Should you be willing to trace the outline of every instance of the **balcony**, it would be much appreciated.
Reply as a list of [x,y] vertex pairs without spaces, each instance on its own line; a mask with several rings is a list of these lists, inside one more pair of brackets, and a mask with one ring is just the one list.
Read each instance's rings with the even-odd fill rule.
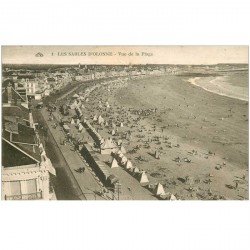
[[19,195],[15,195],[9,196],[5,195],[5,200],[38,200],[42,199],[42,192],[36,192],[38,193],[23,194]]

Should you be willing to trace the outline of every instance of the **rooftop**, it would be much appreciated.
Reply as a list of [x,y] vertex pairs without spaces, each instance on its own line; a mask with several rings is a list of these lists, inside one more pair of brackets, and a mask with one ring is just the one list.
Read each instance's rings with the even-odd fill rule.
[[2,166],[7,167],[13,167],[17,166],[34,164],[40,161],[40,159],[34,158],[34,155],[30,155],[28,151],[27,153],[27,150],[22,150],[24,149],[18,146],[20,145],[15,145],[7,140],[3,138],[2,139]]
[[[8,101],[10,101],[14,104],[17,104],[19,99],[22,103],[26,103],[27,102],[26,98],[23,97],[25,96],[21,96],[12,86],[8,85],[9,86],[5,88],[2,93],[2,103],[8,103]],[[8,89],[6,88],[10,88],[10,92],[8,94]]]

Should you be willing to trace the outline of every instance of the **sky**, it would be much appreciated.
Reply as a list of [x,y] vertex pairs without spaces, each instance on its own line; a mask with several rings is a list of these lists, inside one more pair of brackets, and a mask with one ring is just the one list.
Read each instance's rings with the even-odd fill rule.
[[[7,64],[90,64],[206,64],[229,63],[248,63],[248,46],[2,46],[2,63]],[[105,55],[107,56],[88,54],[93,52],[102,53],[106,52],[113,55]],[[35,56],[39,51],[43,56]],[[139,53],[136,56],[135,53]]]

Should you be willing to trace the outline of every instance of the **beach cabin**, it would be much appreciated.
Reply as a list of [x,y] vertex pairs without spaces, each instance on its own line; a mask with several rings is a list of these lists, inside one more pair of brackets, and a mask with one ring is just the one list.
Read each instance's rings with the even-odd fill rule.
[[64,124],[63,126],[63,130],[67,133],[69,133],[70,129],[68,125]]

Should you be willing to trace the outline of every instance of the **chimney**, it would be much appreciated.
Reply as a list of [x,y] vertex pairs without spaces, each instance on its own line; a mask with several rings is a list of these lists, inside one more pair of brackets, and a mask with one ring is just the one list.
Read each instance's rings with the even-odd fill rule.
[[12,102],[12,87],[10,83],[9,84],[7,87],[8,102],[10,105]]
[[19,97],[17,100],[17,106],[19,106],[20,108],[21,104],[21,99]]
[[13,84],[15,85],[15,89],[19,88],[18,87],[18,83],[16,82]]
[[29,119],[30,127],[33,128],[34,128],[34,123],[32,113],[30,109],[29,111]]

